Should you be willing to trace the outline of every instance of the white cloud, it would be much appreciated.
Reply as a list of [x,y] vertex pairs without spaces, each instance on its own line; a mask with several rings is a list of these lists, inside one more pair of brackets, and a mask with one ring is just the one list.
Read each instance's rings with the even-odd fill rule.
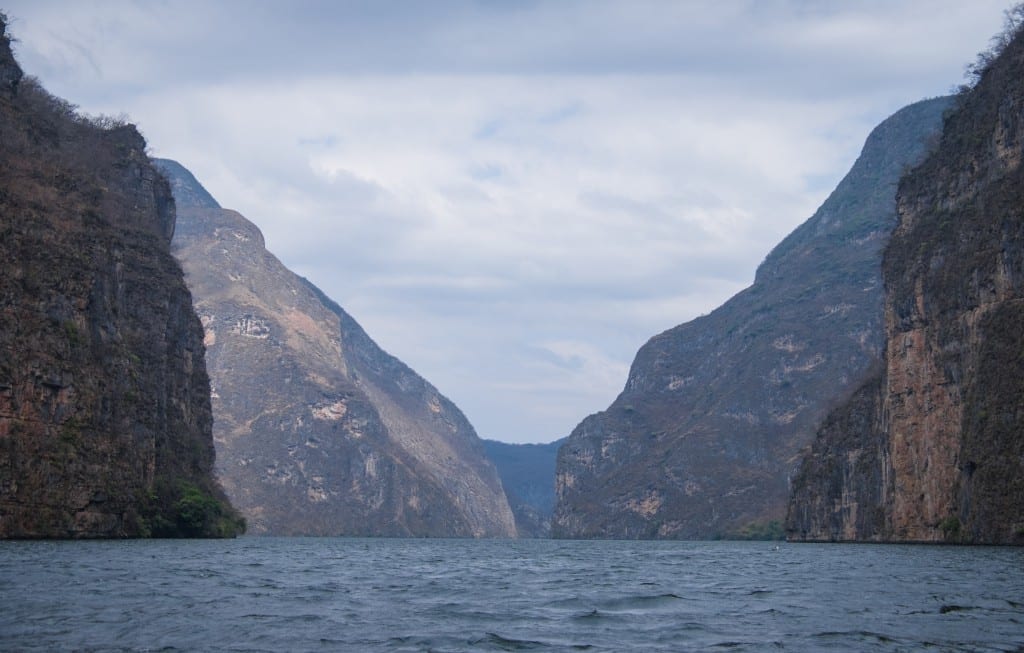
[[635,349],[657,332],[707,312],[752,281],[754,268],[779,240],[812,213],[853,162],[870,128],[904,104],[942,93],[957,83],[963,66],[998,28],[1006,2],[675,2],[401,3],[309,3],[305,5],[19,1],[8,6],[22,64],[52,90],[92,112],[129,113],[141,126],[156,154],[177,159],[194,173],[223,205],[240,211],[263,229],[269,249],[345,307],[381,345],[407,362],[461,406],[483,437],[540,442],[566,435],[583,416],[606,406],[621,388]]

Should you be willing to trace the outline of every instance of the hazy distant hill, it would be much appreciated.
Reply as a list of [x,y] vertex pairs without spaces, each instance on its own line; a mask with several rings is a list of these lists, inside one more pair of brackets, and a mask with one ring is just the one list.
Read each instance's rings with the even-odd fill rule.
[[207,363],[213,386],[214,435],[217,447],[217,471],[230,497],[249,519],[251,532],[262,534],[425,536],[515,536],[515,522],[497,474],[473,428],[455,406],[408,367],[379,348],[349,315],[306,280],[292,273],[265,249],[261,231],[238,213],[220,208],[189,172],[173,161],[156,161],[171,179],[180,215],[173,248],[185,270],[206,335]]
[[484,439],[485,450],[497,469],[514,514],[520,537],[547,537],[550,533],[550,522],[555,503],[554,482],[556,457],[563,440],[545,444],[512,444]]
[[936,541],[1024,545],[1024,164],[1024,36],[1018,35],[985,70],[975,88],[961,98],[960,108],[947,119],[938,148],[899,184],[899,223],[884,256],[886,345],[881,371],[849,402],[831,415],[795,479],[787,526],[790,538],[804,540]]
[[710,314],[657,335],[638,351],[623,392],[606,411],[590,416],[575,429],[558,454],[553,536],[559,537],[682,538],[781,536],[790,478],[798,463],[798,452],[811,441],[822,417],[861,381],[882,347],[880,254],[895,223],[895,187],[904,168],[921,158],[928,140],[938,129],[949,99],[933,99],[906,107],[879,125],[870,135],[857,162],[820,209],[769,254],[758,270],[753,284]]

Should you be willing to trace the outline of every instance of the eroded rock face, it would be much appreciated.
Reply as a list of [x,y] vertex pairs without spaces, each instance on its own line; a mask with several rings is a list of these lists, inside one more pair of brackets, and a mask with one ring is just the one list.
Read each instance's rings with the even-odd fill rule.
[[[212,477],[214,461],[208,381],[203,357],[202,332],[180,269],[168,250],[176,216],[169,186],[145,156],[145,142],[132,125],[97,124],[78,117],[66,102],[50,96],[33,80],[22,79],[0,21],[0,304],[0,537],[124,537],[150,535],[232,535],[239,525]],[[181,509],[199,506],[203,510],[183,515]]]
[[[847,429],[824,429],[795,480],[787,527],[791,540],[860,540],[995,543],[1024,543],[1024,328],[1024,173],[1020,167],[1024,138],[1024,41],[1018,36],[946,121],[938,149],[899,183],[899,222],[884,258],[886,346],[883,369],[856,403],[840,408],[831,421],[850,421]],[[867,509],[875,515],[870,521],[856,518]]]
[[879,272],[881,252],[895,223],[895,184],[905,167],[921,158],[928,136],[938,130],[946,98],[911,104],[875,128],[853,168],[815,215],[777,246],[759,268],[753,285],[710,314],[653,337],[636,355],[624,391],[606,411],[588,417],[576,428],[558,454],[553,535],[560,537],[688,538],[781,536],[791,478],[802,448],[810,443],[825,413],[859,384],[882,350],[882,286]]
[[379,348],[350,316],[304,279],[291,272],[266,250],[261,232],[237,212],[221,209],[185,169],[171,161],[158,161],[171,180],[179,205],[179,219],[173,247],[184,268],[206,333],[207,359],[213,386],[214,433],[218,452],[218,473],[230,498],[248,518],[251,532],[266,534],[418,536],[515,536],[515,522],[496,473],[472,427],[457,408],[411,369]]

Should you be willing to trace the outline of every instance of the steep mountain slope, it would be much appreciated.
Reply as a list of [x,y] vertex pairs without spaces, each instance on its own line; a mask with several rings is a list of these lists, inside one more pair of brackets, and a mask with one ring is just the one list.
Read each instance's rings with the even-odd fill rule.
[[558,454],[553,534],[557,537],[704,538],[723,536],[781,535],[790,478],[800,449],[809,443],[826,410],[851,390],[880,352],[882,343],[880,253],[895,222],[894,186],[905,167],[921,158],[927,139],[938,127],[947,99],[934,99],[908,106],[879,125],[870,135],[857,162],[820,209],[773,250],[758,269],[754,284],[710,314],[653,337],[636,355],[624,391],[606,411],[587,417],[574,431]]
[[521,537],[546,537],[550,535],[550,523],[555,501],[554,489],[555,461],[563,440],[545,444],[512,444],[490,440],[484,440],[485,449],[490,459],[494,462],[516,519],[517,529]]
[[787,522],[788,536],[796,540],[943,541],[982,543],[1024,543],[1024,202],[1024,38],[1018,35],[982,75],[977,86],[961,98],[959,109],[946,120],[938,149],[900,182],[898,197],[899,224],[884,256],[886,346],[883,369],[848,403],[830,417],[796,477]]
[[145,142],[133,126],[84,120],[65,102],[47,94],[34,80],[25,79],[11,54],[4,21],[0,15],[0,265],[0,522],[0,537],[124,537],[154,535],[234,535],[241,525],[211,476],[214,462],[208,380],[203,357],[202,332],[180,269],[168,250],[176,219],[169,186],[145,157]]
[[236,212],[221,209],[189,172],[173,161],[156,161],[170,178],[179,206],[179,222],[173,248],[184,268],[206,331],[207,359],[213,386],[214,435],[218,452],[218,473],[229,496],[249,520],[251,532],[270,534],[419,536],[515,536],[515,522],[499,479],[471,425],[452,403],[400,361],[382,351],[348,314],[307,281],[291,272],[266,250],[260,230]]

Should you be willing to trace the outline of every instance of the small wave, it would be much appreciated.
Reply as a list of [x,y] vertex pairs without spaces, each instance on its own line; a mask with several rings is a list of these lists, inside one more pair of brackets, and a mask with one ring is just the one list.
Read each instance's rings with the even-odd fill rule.
[[240,618],[244,620],[250,619],[255,620],[274,620],[279,618],[279,616],[274,614],[269,614],[251,613],[240,616]]
[[945,604],[940,607],[939,612],[941,614],[946,614],[951,612],[955,612],[968,611],[975,608],[968,606],[963,606],[952,604]]
[[855,631],[826,631],[817,633],[812,637],[822,639],[848,638],[850,637],[876,640],[881,643],[894,643],[896,640],[884,634],[863,630]]
[[638,595],[624,598],[627,601],[640,603],[651,602],[660,602],[676,600],[681,600],[683,597],[674,593],[662,593],[664,594],[648,595]]
[[500,650],[512,651],[541,649],[549,647],[545,643],[532,640],[522,640],[509,638],[493,633],[486,633],[485,637],[475,640],[470,641],[470,645],[477,646],[481,645],[495,647]]
[[586,607],[587,602],[583,600],[579,595],[551,600],[545,603],[546,607],[558,608]]
[[644,609],[668,605],[678,601],[683,600],[683,597],[674,593],[662,593],[664,594],[644,595],[635,595],[615,598],[607,602],[604,607],[608,609],[615,610]]
[[712,644],[707,648],[710,650],[717,650],[721,649],[730,650],[743,649],[755,651],[762,651],[768,648],[773,648],[780,649],[785,648],[782,642],[774,641],[763,641],[754,643],[728,640],[727,641],[719,642]]
[[647,603],[658,603],[669,602],[683,599],[683,597],[674,593],[662,593],[664,594],[648,595],[639,595],[625,598],[628,601],[642,604]]
[[429,648],[431,643],[430,641],[419,636],[407,635],[400,636],[393,636],[387,639],[385,643],[389,648],[396,646],[402,646],[406,645],[419,646]]
[[573,616],[572,619],[579,622],[586,622],[593,623],[601,621],[614,621],[619,620],[622,618],[615,615],[602,612],[596,609],[594,609],[588,612]]

